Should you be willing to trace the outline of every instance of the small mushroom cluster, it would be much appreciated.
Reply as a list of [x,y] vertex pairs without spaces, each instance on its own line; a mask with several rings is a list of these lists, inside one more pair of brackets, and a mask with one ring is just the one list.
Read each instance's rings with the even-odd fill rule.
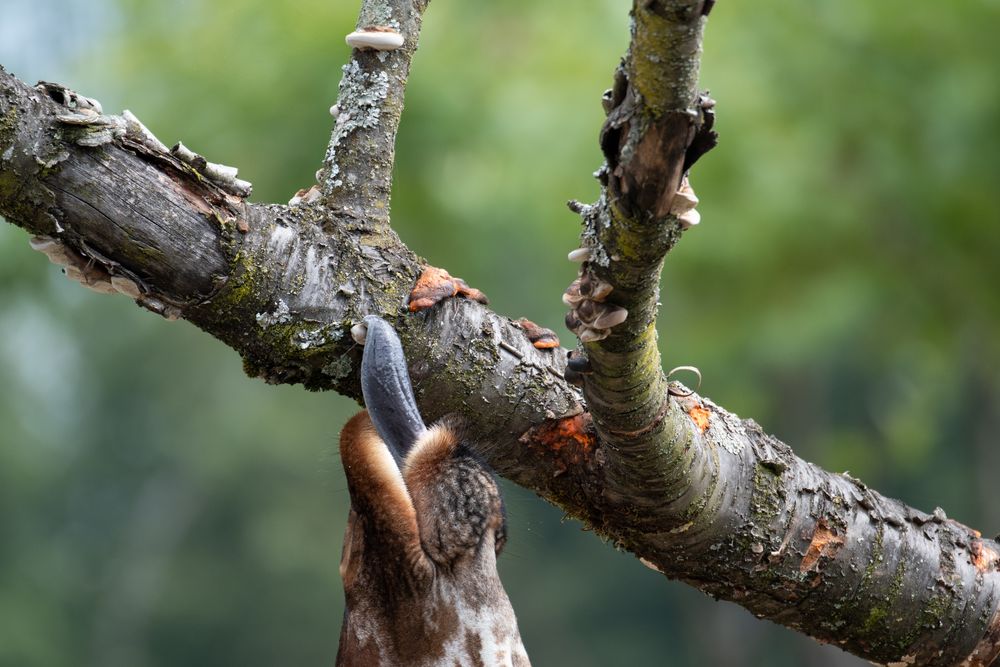
[[679,222],[682,229],[688,229],[700,223],[701,218],[700,213],[696,210],[699,200],[691,186],[687,176],[684,176],[680,186],[671,204],[670,210],[670,214],[676,217]]
[[[120,292],[115,287],[112,281],[112,276],[100,266],[93,261],[81,255],[57,239],[45,236],[32,236],[29,241],[31,248],[46,255],[50,262],[62,268],[65,275],[71,279],[92,290],[104,294],[114,294]],[[132,298],[138,298],[138,286],[126,278],[131,286],[122,285],[123,289],[134,289],[137,295]]]
[[[622,323],[627,319],[628,311],[624,308],[604,302],[613,290],[612,285],[598,278],[588,271],[584,270],[581,276],[572,283],[563,294],[563,302],[571,308],[565,319],[566,326],[578,336],[583,343],[598,341],[610,336],[610,329]],[[570,253],[569,258],[574,261],[587,261],[590,257],[589,249],[581,248]]]
[[[565,319],[566,326],[575,333],[583,343],[598,341],[608,337],[612,328],[626,321],[629,312],[624,308],[606,303],[607,296],[613,291],[613,286],[595,275],[589,265],[595,255],[594,248],[582,247],[569,252],[567,259],[582,264],[580,275],[564,292],[562,301],[571,308]],[[677,219],[682,229],[687,229],[700,223],[700,215],[696,208],[699,200],[685,175],[671,203],[670,214]],[[582,214],[586,208],[576,202],[570,202],[570,209]]]
[[89,289],[101,294],[122,294],[137,301],[140,305],[170,320],[176,320],[182,313],[177,307],[165,303],[145,292],[136,281],[120,273],[113,273],[101,263],[94,259],[84,256],[58,239],[46,236],[33,236],[29,241],[31,248],[46,255],[50,262],[62,267],[64,275]]

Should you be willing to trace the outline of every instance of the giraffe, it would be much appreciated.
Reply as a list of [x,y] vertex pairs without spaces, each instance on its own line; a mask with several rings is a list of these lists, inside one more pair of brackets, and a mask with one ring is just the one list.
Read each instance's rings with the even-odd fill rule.
[[351,418],[341,432],[340,449],[351,501],[340,567],[346,604],[337,660],[338,667],[372,666],[455,667],[526,667],[530,664],[519,634],[515,614],[497,573],[496,560],[506,541],[506,523],[502,496],[492,473],[465,443],[457,423],[445,421],[427,428],[417,410],[400,341],[389,324],[371,315],[365,319],[362,389],[367,409]]

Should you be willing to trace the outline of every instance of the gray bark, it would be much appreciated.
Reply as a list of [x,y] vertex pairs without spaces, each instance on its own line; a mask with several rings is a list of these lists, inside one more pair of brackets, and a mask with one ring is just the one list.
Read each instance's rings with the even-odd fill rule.
[[[602,146],[608,161],[603,198],[584,212],[584,241],[593,255],[581,270],[615,287],[606,302],[628,310],[628,318],[604,339],[582,345],[591,367],[581,390],[565,381],[566,350],[536,350],[519,325],[475,302],[453,298],[423,312],[408,314],[405,301],[424,265],[388,227],[388,179],[403,90],[424,3],[381,2],[408,38],[404,48],[385,57],[357,53],[344,78],[366,71],[361,85],[342,85],[339,106],[349,119],[380,109],[372,125],[336,128],[316,198],[295,206],[247,205],[236,181],[213,173],[204,160],[189,162],[161,148],[122,118],[81,114],[76,98],[52,88],[31,88],[0,69],[0,215],[59,248],[56,254],[98,289],[134,285],[137,303],[164,316],[184,318],[239,351],[251,376],[359,397],[360,351],[349,332],[366,314],[378,314],[397,327],[406,350],[420,410],[429,421],[448,413],[462,414],[482,453],[498,472],[551,502],[664,574],[877,663],[990,666],[1000,653],[1000,545],[938,512],[926,514],[880,495],[849,476],[829,473],[797,458],[787,446],[697,394],[675,396],[660,368],[654,328],[659,270],[665,254],[681,236],[681,222],[671,213],[674,194],[694,159],[711,145],[710,105],[697,94],[697,67],[708,4],[700,0],[636,2],[633,44],[609,96]],[[376,177],[336,184],[338,174],[363,172]],[[379,78],[378,69],[395,66],[398,76]]]

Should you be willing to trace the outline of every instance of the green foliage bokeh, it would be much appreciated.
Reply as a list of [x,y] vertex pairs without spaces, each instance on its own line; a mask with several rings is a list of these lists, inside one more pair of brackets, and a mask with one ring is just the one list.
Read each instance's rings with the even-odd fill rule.
[[[942,505],[952,517],[991,533],[1000,532],[1000,504],[995,500],[1000,422],[1000,204],[996,184],[1000,178],[1000,5],[994,0],[957,0],[946,7],[891,0],[781,1],[769,4],[719,2],[708,25],[702,81],[717,100],[722,143],[694,171],[703,220],[667,258],[659,335],[666,365],[697,364],[705,376],[703,393],[789,442],[802,457],[857,477],[926,511]],[[334,447],[339,426],[357,406],[341,397],[247,380],[235,353],[184,323],[167,323],[121,299],[94,295],[67,281],[28,246],[22,230],[0,227],[0,665],[329,665],[335,652],[342,604],[337,568],[347,496]],[[414,65],[397,152],[393,224],[415,251],[488,293],[497,312],[553,326],[568,343],[559,296],[575,269],[563,259],[580,230],[564,201],[596,197],[601,93],[627,43],[627,6],[611,0],[475,2],[433,1]],[[254,201],[283,201],[314,180],[332,124],[329,116],[357,7],[347,1],[124,0],[77,4],[70,0],[8,0],[0,18],[34,28],[3,33],[0,60],[24,79],[54,79],[101,100],[108,112],[128,107],[168,144],[180,140],[215,161],[236,165],[255,186]],[[860,662],[655,575],[523,491],[507,485],[512,541],[500,565],[534,663],[540,665],[852,665]]]

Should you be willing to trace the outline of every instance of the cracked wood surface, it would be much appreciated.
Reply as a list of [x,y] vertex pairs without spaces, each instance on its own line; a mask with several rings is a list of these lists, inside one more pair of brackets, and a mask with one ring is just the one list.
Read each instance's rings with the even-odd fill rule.
[[[349,331],[366,314],[378,314],[397,326],[409,359],[419,406],[429,421],[449,412],[463,415],[488,461],[503,475],[549,500],[668,576],[870,660],[887,664],[990,665],[1000,651],[1000,545],[938,512],[926,514],[882,496],[849,476],[829,473],[797,458],[786,445],[700,396],[672,397],[662,381],[650,382],[648,417],[608,428],[615,415],[591,389],[611,365],[599,352],[629,353],[630,327],[589,351],[598,378],[586,380],[587,397],[562,379],[566,356],[561,348],[537,349],[520,326],[477,303],[453,298],[420,313],[407,314],[406,299],[425,266],[385,225],[375,225],[354,207],[248,205],[177,161],[125,135],[96,146],[81,146],[56,118],[66,110],[49,96],[0,71],[0,214],[38,236],[54,237],[110,274],[131,277],[143,288],[137,303],[165,315],[166,307],[239,351],[250,375],[360,397],[357,375],[360,353]],[[704,23],[701,2],[651,3],[638,5],[637,12],[676,8],[665,16]],[[629,229],[628,215],[614,214],[606,229]],[[676,191],[673,175],[652,190]]]

